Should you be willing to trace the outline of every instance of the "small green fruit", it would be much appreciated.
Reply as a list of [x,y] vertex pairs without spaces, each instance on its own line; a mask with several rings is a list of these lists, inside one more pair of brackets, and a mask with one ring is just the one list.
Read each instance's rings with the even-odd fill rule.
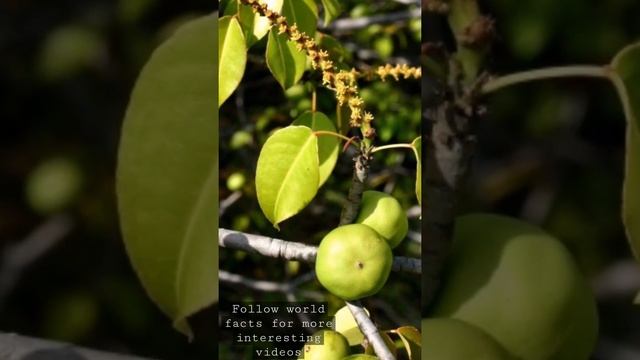
[[480,329],[474,326],[455,319],[434,318],[434,319],[422,319],[422,359],[427,360],[511,360],[512,358],[502,346],[497,341]]
[[456,318],[477,326],[500,342],[510,353],[524,360],[586,360],[593,349],[597,336],[598,322],[594,299],[588,286],[569,253],[559,241],[540,229],[524,222],[506,217],[486,214],[475,214],[459,218],[455,225],[453,249],[446,278],[434,311],[434,316]]
[[351,224],[338,227],[327,234],[321,242],[318,249],[315,268],[318,279],[325,288],[335,295],[345,300],[354,300],[375,294],[384,286],[390,272],[393,259],[391,250],[387,243],[378,233],[368,226],[360,224]]
[[[335,330],[345,336],[348,341],[350,346],[358,345],[362,343],[364,339],[364,335],[359,328],[356,321],[351,312],[347,306],[342,306],[336,313],[334,317]],[[364,308],[365,312],[369,315],[368,309]]]
[[314,334],[323,336],[323,344],[317,345],[306,343],[303,350],[304,356],[304,360],[341,360],[345,357],[348,356],[350,351],[348,343],[345,337],[337,332],[330,330],[321,330]]
[[388,241],[390,248],[394,248],[406,237],[408,230],[408,220],[405,212],[400,203],[392,196],[383,192],[373,191],[364,191],[362,198],[361,207],[355,223],[365,224],[372,228]]

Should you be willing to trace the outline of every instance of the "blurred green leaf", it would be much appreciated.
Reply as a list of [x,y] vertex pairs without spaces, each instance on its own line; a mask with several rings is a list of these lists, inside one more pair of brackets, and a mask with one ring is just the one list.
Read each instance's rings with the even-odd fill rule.
[[220,107],[224,102],[235,90],[239,84],[244,74],[246,62],[247,51],[244,37],[240,25],[235,17],[223,17],[218,20],[219,35],[218,33],[219,49],[219,83],[218,106]]
[[636,43],[622,50],[614,59],[612,63],[613,74],[612,78],[622,101],[627,121],[626,140],[626,165],[623,189],[623,219],[629,241],[636,258],[640,261],[640,43]]
[[81,292],[70,292],[56,297],[47,305],[44,321],[44,332],[47,338],[71,342],[79,342],[84,340],[94,328],[97,322],[99,314],[99,309],[95,298],[89,294]]
[[315,36],[318,19],[318,9],[314,0],[284,0],[282,11],[282,14],[287,20],[290,25],[296,24],[298,28],[312,38]]
[[192,336],[186,318],[217,300],[217,255],[218,157],[218,124],[215,104],[217,79],[215,42],[217,38],[216,15],[210,15],[193,21],[184,26],[156,50],[142,71],[135,85],[124,121],[119,151],[117,175],[117,189],[120,220],[126,247],[131,261],[147,292],[160,308],[174,320],[174,326],[183,333]]
[[416,169],[416,174],[415,191],[418,203],[421,205],[421,176],[422,172],[421,167],[421,154],[422,144],[421,137],[417,137],[411,144],[414,150],[416,157],[417,168]]
[[72,202],[80,190],[83,180],[83,175],[77,164],[66,158],[56,158],[47,160],[36,167],[29,175],[26,187],[26,194],[29,204],[33,209],[42,214],[48,214],[62,210]]
[[[321,187],[330,176],[336,164],[339,153],[339,139],[333,136],[327,136],[323,135],[318,137],[318,146],[319,162],[320,166],[319,171],[319,180],[318,187]],[[325,115],[319,112],[306,112],[296,119],[291,125],[302,125],[308,127],[314,131],[323,131],[336,132],[336,129],[332,121]]]
[[325,26],[335,19],[339,16],[342,10],[341,4],[336,0],[321,0],[323,5],[324,13],[324,24]]
[[58,80],[69,76],[83,69],[92,67],[97,65],[106,52],[103,38],[91,29],[80,25],[66,25],[57,29],[48,36],[44,44],[40,55],[39,68],[41,74],[48,80]]
[[296,84],[301,78],[304,72],[306,63],[306,55],[298,50],[293,42],[287,40],[286,35],[282,34],[278,34],[276,30],[269,32],[266,54],[266,62],[269,69],[275,78],[285,90]]
[[257,164],[255,181],[258,201],[263,212],[276,229],[279,223],[296,214],[308,204],[317,193],[319,178],[318,145],[316,136],[307,126],[291,126],[278,130],[269,137],[261,150]]

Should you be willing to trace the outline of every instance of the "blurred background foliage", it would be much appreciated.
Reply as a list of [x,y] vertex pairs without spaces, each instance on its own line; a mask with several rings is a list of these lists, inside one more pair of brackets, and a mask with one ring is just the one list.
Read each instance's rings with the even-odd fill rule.
[[[341,152],[335,170],[313,200],[301,213],[281,223],[279,232],[269,223],[258,205],[254,181],[256,164],[261,147],[274,130],[287,126],[300,115],[312,109],[312,91],[317,88],[317,110],[327,115],[341,130],[341,119],[348,115],[338,111],[334,93],[321,87],[318,71],[307,71],[300,83],[285,90],[274,79],[265,64],[266,37],[251,47],[244,77],[239,87],[220,109],[220,199],[223,213],[220,219],[220,227],[315,245],[331,230],[338,226],[340,214],[351,183],[354,151]],[[414,18],[393,23],[377,23],[357,29],[346,30],[319,25],[316,36],[321,46],[327,48],[342,68],[368,68],[389,63],[406,63],[419,67],[419,57],[421,24],[418,11]],[[415,80],[401,81],[362,81],[359,85],[366,109],[375,115],[376,144],[409,143],[420,135],[421,123],[420,82]],[[420,254],[419,209],[415,194],[415,156],[410,149],[395,149],[376,153],[370,171],[369,188],[390,193],[398,199],[406,210],[411,211],[410,229],[413,240],[404,241],[393,253],[417,258]],[[412,275],[392,273],[386,287],[373,298],[364,300],[365,306],[372,312],[381,329],[391,329],[403,325],[419,326],[419,279]],[[285,283],[314,269],[308,264],[271,259],[223,248],[220,254],[220,269],[255,279]],[[343,8],[340,19],[359,18],[408,11],[417,7],[392,1],[349,0],[340,2]],[[284,294],[249,291],[245,288],[221,283],[221,301],[287,301]],[[324,300],[329,302],[329,313],[334,314],[345,302],[330,294],[315,279],[299,289],[320,293],[321,297],[312,299],[297,293],[299,301]],[[249,358],[242,353],[228,348],[229,334],[223,335],[220,358]],[[236,11],[232,1],[227,13]],[[358,131],[350,131],[348,136],[359,135]],[[350,129],[342,127],[342,133]]]
[[[611,84],[603,80],[581,79],[565,79],[531,83],[502,90],[486,98],[487,116],[479,125],[477,156],[465,198],[464,211],[488,211],[507,214],[538,224],[564,241],[576,258],[579,265],[592,282],[599,303],[601,336],[595,359],[640,359],[640,308],[631,304],[640,287],[640,271],[633,261],[625,236],[620,214],[624,153],[624,136],[625,122],[621,104]],[[513,1],[503,0],[480,1],[484,11],[494,17],[498,35],[488,67],[491,72],[502,74],[547,66],[581,64],[606,64],[626,45],[640,40],[640,2],[631,0],[595,1],[573,0],[566,1],[536,0]]]
[[215,10],[217,3],[205,0],[171,1],[144,0],[28,1],[0,0],[0,215],[0,331],[66,341],[93,348],[165,359],[206,359],[216,352],[215,309],[210,309],[195,317],[197,336],[195,343],[188,344],[185,337],[172,329],[170,321],[150,302],[128,263],[118,227],[114,187],[114,174],[120,126],[133,83],[152,51],[185,20]]

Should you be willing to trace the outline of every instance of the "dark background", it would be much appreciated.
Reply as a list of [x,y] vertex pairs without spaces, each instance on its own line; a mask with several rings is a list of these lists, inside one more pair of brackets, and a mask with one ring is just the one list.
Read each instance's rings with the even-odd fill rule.
[[[563,79],[526,84],[503,90],[487,98],[488,116],[480,125],[478,154],[466,196],[465,210],[482,210],[512,215],[538,224],[564,241],[591,282],[598,301],[600,320],[600,342],[594,358],[605,360],[640,359],[640,307],[631,305],[633,299],[640,289],[640,270],[632,258],[621,221],[620,210],[624,160],[624,141],[625,121],[621,104],[612,85],[603,79]],[[548,66],[582,64],[607,64],[623,46],[640,40],[640,2],[624,0],[602,2],[578,0],[561,1],[543,0],[512,1],[504,0],[481,1],[484,10],[495,18],[498,36],[488,67],[494,72],[501,74]]]
[[[153,49],[183,21],[213,11],[218,3],[212,0],[165,1],[143,0],[68,0],[50,1],[0,0],[0,170],[0,288],[0,331],[66,341],[93,348],[165,359],[212,359],[216,355],[215,312],[211,309],[194,318],[197,335],[195,343],[189,345],[186,338],[172,329],[171,322],[151,302],[142,289],[127,260],[118,225],[114,189],[114,175],[120,127],[130,91],[138,73]],[[36,259],[21,265],[17,272],[9,268],[24,254],[37,255],[39,247],[53,244]],[[54,234],[62,228],[62,238]],[[26,240],[38,228],[38,233]]]

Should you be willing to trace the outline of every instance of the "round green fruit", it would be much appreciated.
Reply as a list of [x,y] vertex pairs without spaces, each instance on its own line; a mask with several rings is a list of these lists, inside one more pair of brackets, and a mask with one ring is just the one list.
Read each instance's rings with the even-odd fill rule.
[[453,249],[439,299],[434,309],[433,316],[456,318],[477,326],[496,339],[512,354],[524,360],[586,360],[592,351],[597,337],[598,321],[594,298],[587,284],[566,248],[559,241],[535,226],[507,217],[485,214],[475,214],[459,218],[455,224]]
[[395,248],[406,237],[408,230],[408,220],[405,212],[400,203],[393,197],[387,193],[375,191],[365,191],[362,196],[361,207],[356,222],[371,227],[383,237],[389,244],[390,248]]
[[393,259],[391,250],[387,243],[378,233],[368,226],[360,224],[351,224],[338,227],[326,235],[320,243],[317,253],[315,269],[319,281],[328,291],[345,300],[354,300],[375,294],[384,286],[390,272]]
[[503,347],[492,337],[477,327],[456,319],[434,318],[432,319],[422,319],[422,359],[427,360],[509,360],[513,359]]
[[337,332],[329,330],[321,330],[314,334],[315,336],[322,335],[323,339],[323,343],[318,345],[306,343],[303,350],[304,355],[303,360],[341,360],[345,357],[348,356],[350,351],[348,342],[344,336]]

